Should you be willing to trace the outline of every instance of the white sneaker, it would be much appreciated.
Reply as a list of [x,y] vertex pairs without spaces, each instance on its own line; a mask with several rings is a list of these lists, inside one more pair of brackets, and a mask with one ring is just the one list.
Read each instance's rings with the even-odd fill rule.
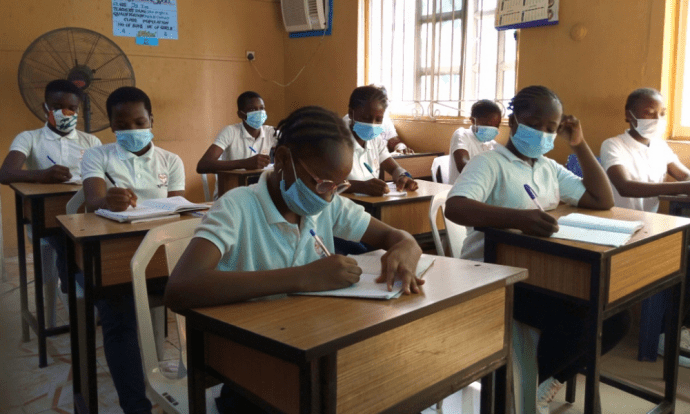
[[565,384],[559,381],[552,377],[550,377],[541,384],[539,386],[537,392],[537,402],[538,406],[542,403],[546,403],[548,407],[548,405],[555,397],[558,392]]
[[[663,356],[665,348],[665,334],[662,333],[659,338],[658,354]],[[688,358],[683,356],[679,356],[679,365],[686,368],[690,368],[690,358]],[[690,342],[690,331],[686,334],[689,336],[687,338]],[[681,336],[681,348],[682,346],[682,334]],[[687,332],[687,328],[683,329]]]

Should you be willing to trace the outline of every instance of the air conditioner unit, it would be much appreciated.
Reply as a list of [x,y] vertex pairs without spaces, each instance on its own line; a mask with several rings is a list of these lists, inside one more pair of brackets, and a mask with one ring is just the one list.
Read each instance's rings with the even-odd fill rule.
[[281,0],[281,5],[283,20],[286,29],[289,33],[316,30],[323,30],[327,29],[328,13],[328,0]]

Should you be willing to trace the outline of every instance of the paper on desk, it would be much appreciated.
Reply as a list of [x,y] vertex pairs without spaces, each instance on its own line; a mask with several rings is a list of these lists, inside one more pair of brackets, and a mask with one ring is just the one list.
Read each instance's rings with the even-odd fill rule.
[[602,245],[608,245],[616,247],[620,247],[628,242],[632,236],[631,234],[589,229],[569,226],[559,225],[559,231],[550,237],[561,239],[570,240]]
[[[395,184],[396,183],[390,182],[388,183],[387,184],[389,189],[388,193],[383,194],[383,196],[389,197],[391,196],[396,197],[403,196],[407,196],[407,191],[403,190],[404,191],[397,191],[397,188]],[[368,197],[372,195],[361,193],[355,193],[354,195],[362,197]]]
[[82,185],[82,179],[80,175],[75,175],[72,175],[71,179],[67,181],[63,182],[63,184],[69,184],[78,185]]

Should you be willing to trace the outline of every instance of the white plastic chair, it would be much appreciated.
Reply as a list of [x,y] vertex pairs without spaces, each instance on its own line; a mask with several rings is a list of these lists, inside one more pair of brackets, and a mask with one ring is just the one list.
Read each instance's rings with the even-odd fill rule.
[[442,180],[441,183],[449,183],[449,169],[450,155],[443,155],[435,158],[432,164],[431,171],[432,178],[433,182],[438,182],[437,177],[438,172],[440,171]]
[[443,211],[443,218],[446,230],[446,244],[450,253],[450,257],[460,258],[463,243],[466,236],[466,227],[457,224],[445,218],[445,203],[449,190],[435,194],[432,200],[429,212],[429,218],[432,231],[432,235],[437,251],[437,255],[446,256],[443,240],[442,242],[436,223],[436,220],[439,208]]
[[69,200],[66,206],[66,214],[77,214],[79,210],[85,201],[85,197],[84,192],[82,187],[80,190],[75,193],[73,197]]
[[[164,246],[167,267],[169,272],[173,269],[192,237],[194,230],[199,223],[201,219],[190,219],[164,225],[150,230],[145,237],[132,258],[131,267],[138,335],[147,388],[154,400],[165,412],[174,414],[187,413],[189,409],[186,370],[185,366],[186,358],[186,334],[183,316],[175,314],[180,340],[180,354],[177,375],[165,375],[162,371],[159,361],[160,352],[156,347],[154,339],[156,333],[152,322],[145,274],[146,268],[160,246]],[[220,385],[207,390],[206,395],[207,412],[212,413],[217,412],[213,397],[217,397],[220,393]]]
[[211,195],[209,186],[208,181],[207,174],[199,174],[201,175],[202,183],[204,194],[205,201],[208,202],[214,201],[212,195]]

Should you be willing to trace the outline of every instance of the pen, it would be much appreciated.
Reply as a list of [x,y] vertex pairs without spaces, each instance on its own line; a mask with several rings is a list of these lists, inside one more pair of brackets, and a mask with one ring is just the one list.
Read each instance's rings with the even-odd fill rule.
[[57,163],[49,156],[46,157],[50,160],[48,161],[51,161],[53,165],[57,165]]
[[114,180],[107,171],[106,173],[105,171],[105,175],[112,184],[114,187],[118,187]]
[[374,174],[372,167],[370,166],[365,162],[363,164],[368,171],[375,177],[373,178],[377,178]]
[[331,254],[326,247],[322,241],[319,236],[317,236],[313,229],[310,229],[310,233],[314,238],[316,242],[326,255],[327,256],[331,256]]
[[529,196],[537,207],[542,211],[544,211],[544,210],[537,200],[536,198],[536,194],[532,188],[527,184],[525,184],[524,187]]
[[251,146],[249,146],[249,148],[252,152],[256,154],[258,152]]

